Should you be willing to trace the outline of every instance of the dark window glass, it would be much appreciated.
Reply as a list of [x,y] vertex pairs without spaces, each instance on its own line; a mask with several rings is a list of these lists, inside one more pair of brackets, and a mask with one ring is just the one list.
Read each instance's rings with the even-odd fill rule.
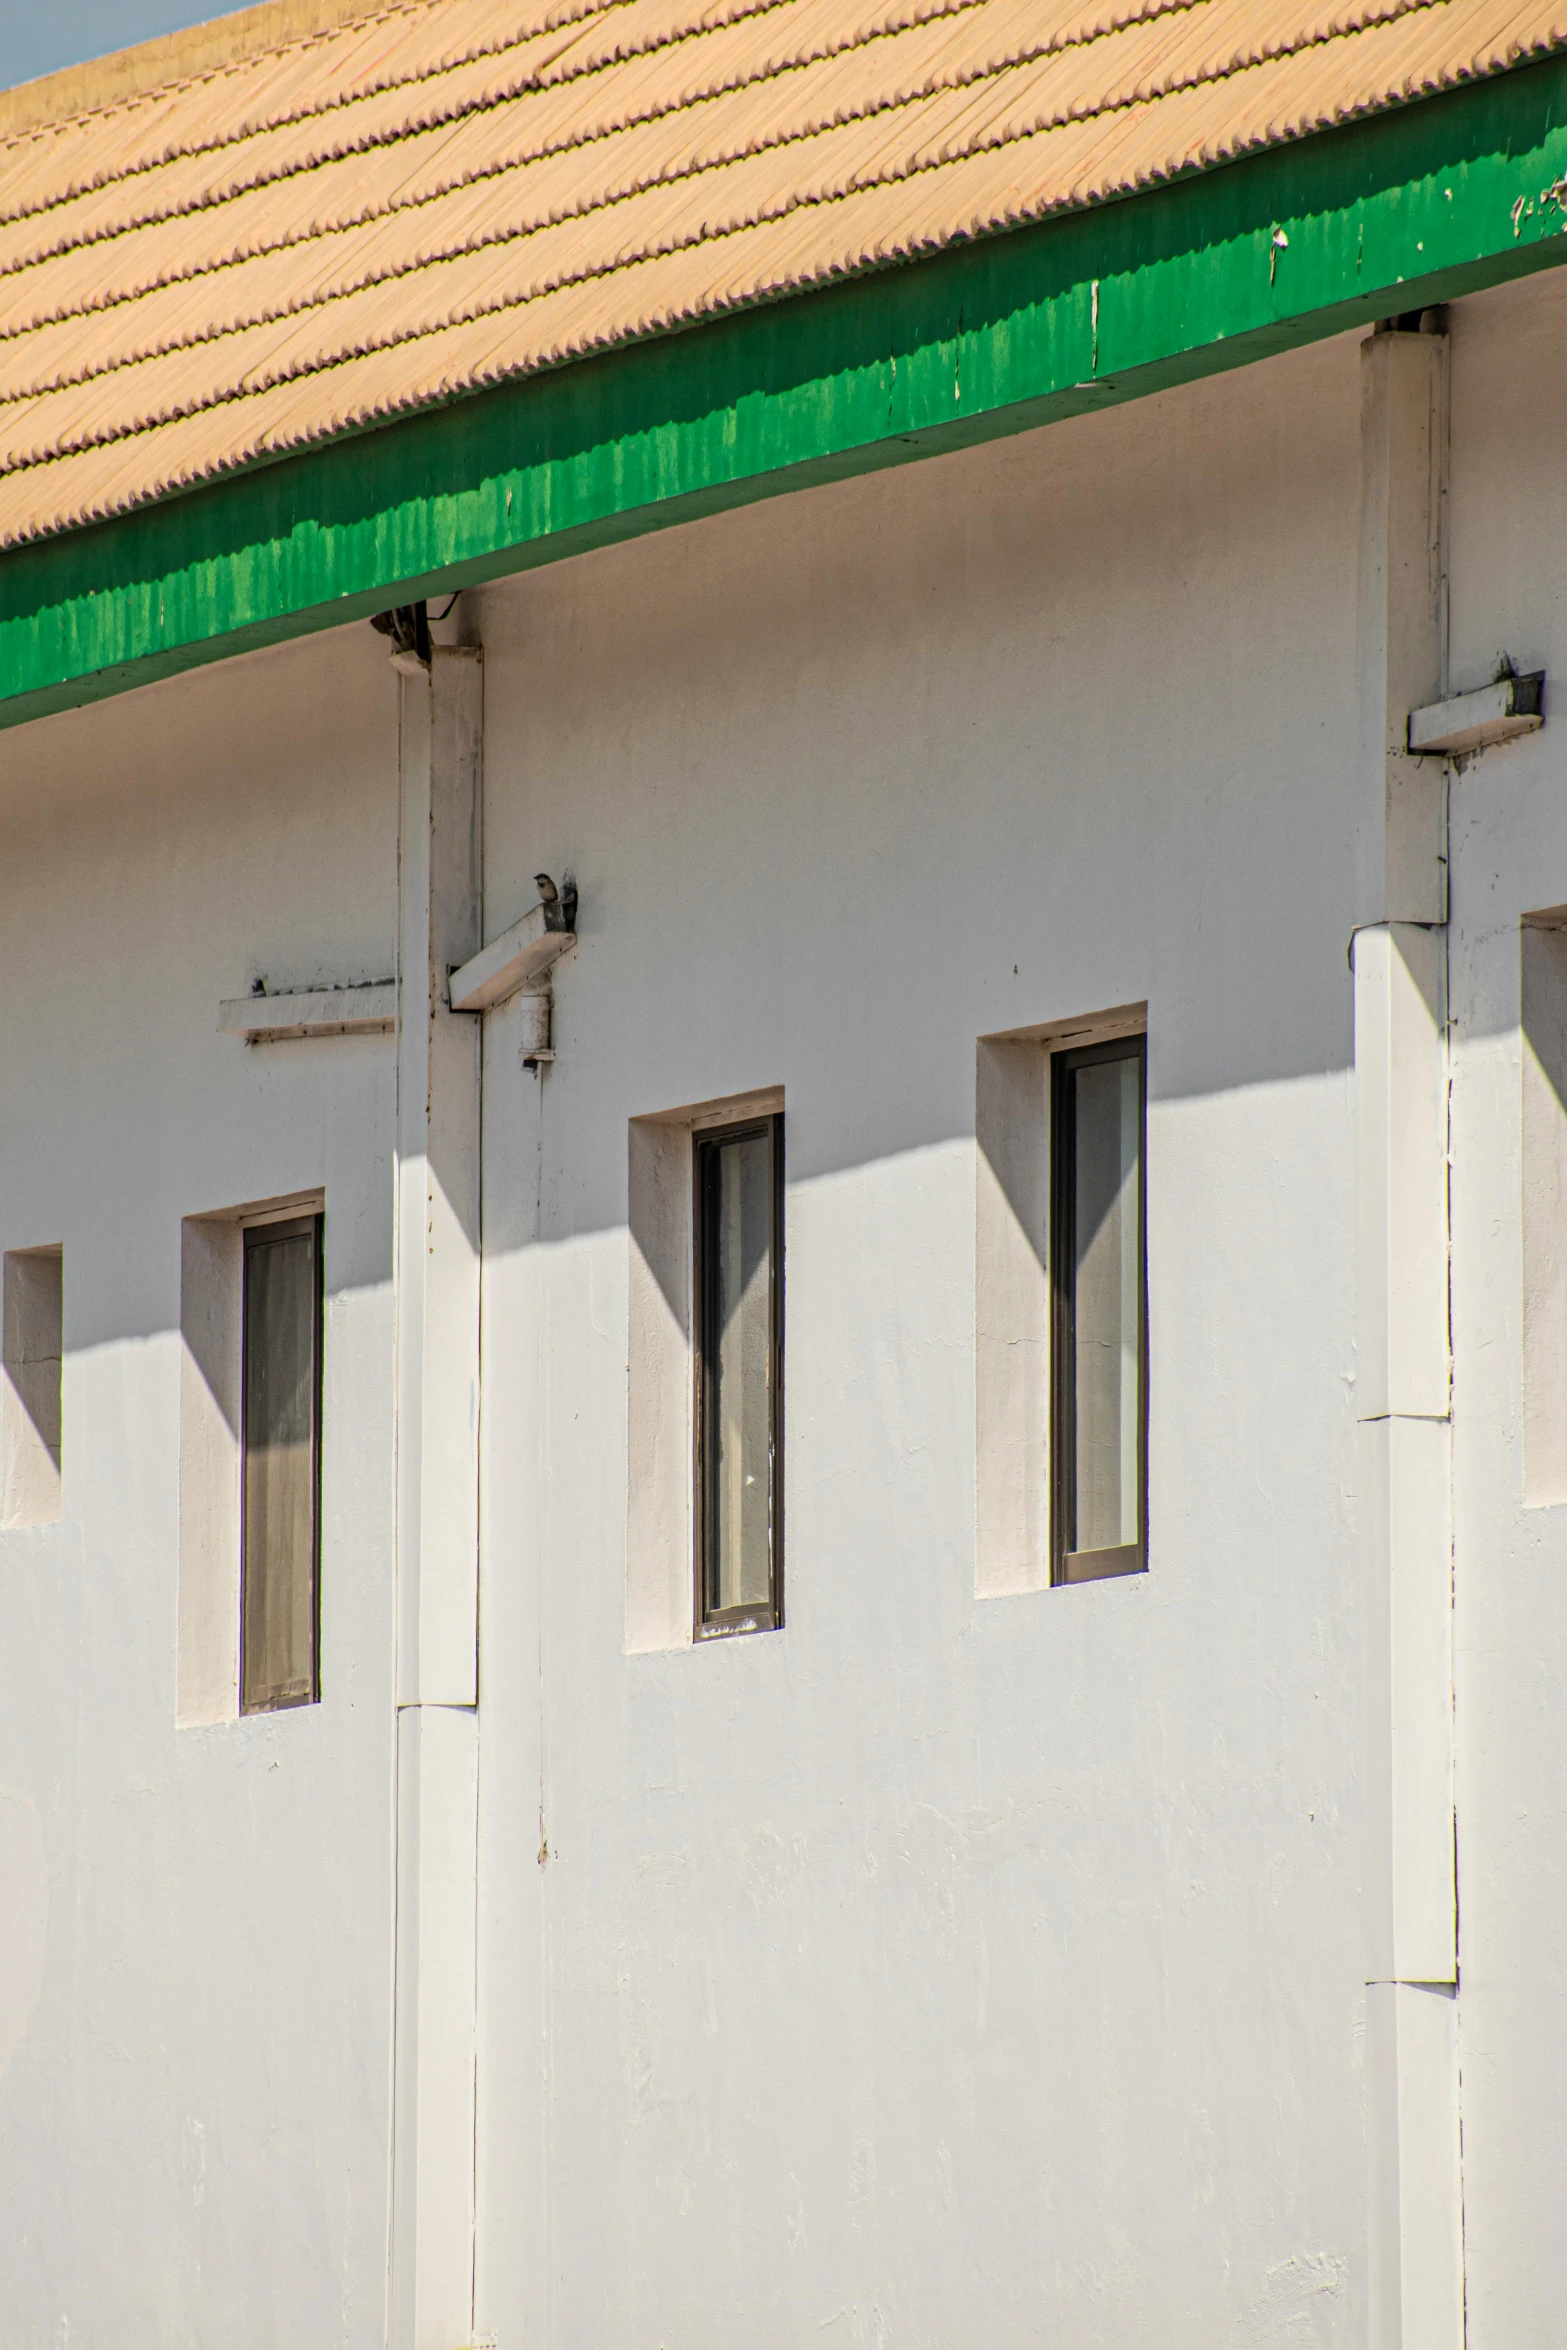
[[1137,1036],[1054,1056],[1052,1091],[1053,1467],[1053,1574],[1062,1583],[1139,1571],[1146,1566],[1146,1450],[1147,1378],[1144,1148],[1146,1095],[1146,1039]]
[[320,1450],[321,1218],[316,1216],[247,1228],[244,1239],[241,1709],[248,1713],[310,1703],[318,1695],[317,1650]]
[[781,1193],[782,1119],[777,1117],[694,1136],[697,1370],[698,1633],[768,1628],[780,1622],[781,1508]]

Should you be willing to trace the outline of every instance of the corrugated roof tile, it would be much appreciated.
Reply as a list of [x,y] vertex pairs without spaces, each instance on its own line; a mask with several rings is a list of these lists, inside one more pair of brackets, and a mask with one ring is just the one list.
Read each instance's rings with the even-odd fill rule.
[[0,142],[0,545],[57,531],[462,391],[1061,209],[1089,204],[1483,74],[1567,43],[1567,0],[887,0],[561,0],[409,0]]

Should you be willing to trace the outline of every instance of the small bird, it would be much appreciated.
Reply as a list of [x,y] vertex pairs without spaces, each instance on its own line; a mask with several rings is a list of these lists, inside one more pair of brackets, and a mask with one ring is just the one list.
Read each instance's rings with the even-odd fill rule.
[[577,899],[577,891],[568,874],[564,895],[558,889],[552,877],[543,872],[534,875],[544,913],[546,930],[569,931],[573,930]]

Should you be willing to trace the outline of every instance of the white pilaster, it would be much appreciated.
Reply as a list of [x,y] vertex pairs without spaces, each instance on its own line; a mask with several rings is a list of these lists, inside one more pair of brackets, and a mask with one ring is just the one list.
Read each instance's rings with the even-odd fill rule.
[[1441,930],[1385,922],[1359,932],[1354,942],[1355,1080],[1358,1193],[1359,1314],[1357,1375],[1360,1418],[1407,1417],[1446,1419],[1449,1406],[1445,1017],[1445,937]]
[[481,1042],[478,1019],[447,1009],[447,973],[475,953],[481,939],[482,657],[476,647],[436,648],[430,676],[403,680],[401,801],[397,1218],[398,1604],[398,1898],[391,2339],[397,2350],[461,2350],[471,2337],[473,2287],[478,1655],[477,1649]]
[[1457,2003],[1453,1986],[1382,1982],[1368,1985],[1366,2037],[1368,2109],[1367,2131],[1372,2180],[1370,2219],[1371,2297],[1369,2339],[1375,2350],[1452,2350],[1463,2341],[1462,2215],[1460,2198]]
[[1463,2321],[1453,1777],[1446,1011],[1446,767],[1406,752],[1407,713],[1445,691],[1446,338],[1389,332],[1363,346],[1363,484],[1359,622],[1361,781],[1354,1003],[1357,1148],[1359,1459],[1364,1612],[1364,1795],[1370,2265],[1369,2338],[1373,2350],[1461,2350]]
[[1444,923],[1447,915],[1446,788],[1443,762],[1411,757],[1406,748],[1409,713],[1445,696],[1447,603],[1444,546],[1447,430],[1446,336],[1391,333],[1373,335],[1362,347],[1362,522],[1360,546],[1358,662],[1363,791],[1359,832],[1359,922]]
[[1364,1583],[1365,1736],[1362,1778],[1365,1807],[1365,1936],[1367,1977],[1370,1981],[1451,1984],[1456,1981],[1448,1422],[1391,1416],[1362,1424],[1359,1433],[1361,1536]]
[[394,2117],[390,2342],[395,2350],[465,2350],[471,2339],[474,2271],[477,1916],[476,1889],[478,1750],[476,1709],[427,1704],[402,1707],[398,1716],[398,1811]]

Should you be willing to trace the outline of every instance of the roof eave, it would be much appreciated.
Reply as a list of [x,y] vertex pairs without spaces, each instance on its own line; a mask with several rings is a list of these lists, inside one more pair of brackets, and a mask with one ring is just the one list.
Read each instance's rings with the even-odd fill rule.
[[1567,261],[1567,58],[1552,58],[1132,196],[479,393],[0,556],[0,726],[39,717],[207,662],[764,497],[953,449],[1140,396]]

